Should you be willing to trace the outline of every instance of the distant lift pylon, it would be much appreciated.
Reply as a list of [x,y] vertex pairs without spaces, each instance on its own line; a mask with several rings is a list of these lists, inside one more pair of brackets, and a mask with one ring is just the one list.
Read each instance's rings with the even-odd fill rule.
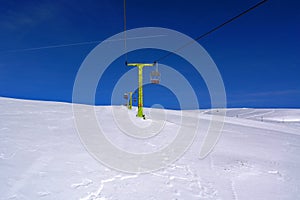
[[[131,111],[132,107],[132,98],[133,92],[128,92],[128,93],[124,93],[123,99],[124,98],[126,101],[125,106],[127,106],[129,110],[130,109]],[[128,96],[129,93],[129,97]]]
[[132,109],[132,96],[133,92],[129,92],[129,100],[128,109],[132,110],[130,109]]

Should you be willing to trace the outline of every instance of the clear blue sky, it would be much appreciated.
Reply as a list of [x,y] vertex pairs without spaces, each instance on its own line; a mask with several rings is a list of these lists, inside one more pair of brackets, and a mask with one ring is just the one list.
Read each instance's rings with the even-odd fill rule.
[[[71,102],[73,84],[77,71],[85,57],[98,43],[65,47],[23,51],[16,50],[47,46],[99,40],[103,40],[123,30],[123,0],[47,1],[31,1],[12,0],[0,2],[0,96],[20,98]],[[270,0],[265,4],[199,41],[202,46],[207,50],[217,65],[223,78],[227,94],[228,107],[277,107],[300,108],[300,6],[300,2],[295,0]],[[216,26],[258,2],[253,0],[231,0],[227,1],[217,0],[189,0],[185,1],[173,0],[153,0],[149,1],[127,0],[127,29],[150,26],[170,28],[181,32],[194,38]],[[104,87],[98,88],[97,97],[97,104],[109,104],[111,91],[118,78],[128,70],[124,65],[124,58],[119,58],[109,69],[103,79]],[[169,108],[179,108],[173,93],[160,86],[146,85],[145,90],[145,106],[160,103]],[[208,92],[204,83],[193,76],[194,72],[192,68],[181,72],[189,79],[201,101],[201,107],[209,107],[210,103]],[[134,59],[143,56],[151,62],[162,54],[162,52],[143,52],[130,53],[129,58]],[[178,69],[182,62],[175,57],[169,57],[163,63]]]

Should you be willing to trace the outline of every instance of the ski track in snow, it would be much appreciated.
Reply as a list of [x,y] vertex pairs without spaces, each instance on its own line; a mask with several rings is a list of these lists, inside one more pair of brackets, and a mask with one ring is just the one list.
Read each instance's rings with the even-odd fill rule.
[[233,199],[235,200],[239,200],[238,197],[237,192],[235,188],[235,181],[233,180],[231,180],[231,187],[233,194]]
[[85,179],[80,183],[75,183],[70,186],[73,188],[86,187],[93,183],[93,181],[89,179]]
[[271,114],[275,112],[273,108],[272,110],[258,114],[252,115],[244,118],[247,119],[252,119],[252,118],[257,120],[256,117],[264,116],[270,114]]
[[105,185],[106,184],[111,182],[115,182],[122,181],[127,179],[131,179],[136,178],[139,176],[137,175],[127,175],[129,176],[116,175],[115,177],[103,180],[101,180],[101,182],[100,186],[96,192],[92,192],[88,195],[85,197],[79,199],[84,200],[95,200],[106,199],[105,197],[101,197],[101,193]]

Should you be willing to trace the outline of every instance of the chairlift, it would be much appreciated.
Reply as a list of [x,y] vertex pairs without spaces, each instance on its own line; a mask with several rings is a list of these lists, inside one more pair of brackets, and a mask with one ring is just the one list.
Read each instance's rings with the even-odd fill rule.
[[153,84],[158,84],[160,83],[160,79],[161,75],[159,71],[158,70],[158,63],[156,63],[156,70],[151,72],[150,75],[150,82]]
[[128,98],[128,93],[124,93],[124,94],[123,98],[127,100]]

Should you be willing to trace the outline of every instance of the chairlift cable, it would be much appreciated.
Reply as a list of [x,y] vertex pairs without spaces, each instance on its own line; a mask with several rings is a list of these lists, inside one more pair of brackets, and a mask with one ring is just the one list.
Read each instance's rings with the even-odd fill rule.
[[123,10],[124,14],[124,45],[125,59],[126,64],[127,62],[128,57],[127,50],[127,41],[126,28],[127,24],[126,23],[126,0],[124,0],[124,4],[123,8],[124,6],[124,12]]
[[192,44],[196,41],[198,41],[208,35],[212,33],[226,25],[242,16],[258,7],[267,2],[269,0],[263,0],[251,7],[237,15],[233,17],[219,25],[215,27],[209,31],[197,37],[189,42],[188,42],[177,49],[176,48],[173,52],[169,52],[165,55],[156,60],[154,63],[162,60],[168,57],[174,53],[175,53]]

